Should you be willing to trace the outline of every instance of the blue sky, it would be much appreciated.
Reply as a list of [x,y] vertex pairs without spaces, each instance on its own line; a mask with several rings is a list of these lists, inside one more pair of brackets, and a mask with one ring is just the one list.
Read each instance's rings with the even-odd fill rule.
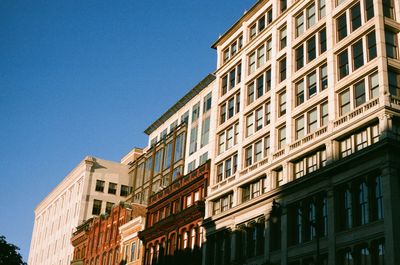
[[143,132],[149,125],[198,82],[216,67],[216,52],[209,46],[222,34],[248,9],[254,4],[256,0],[152,0],[85,1],[70,0],[45,1],[1,0],[0,6],[0,180],[0,233],[6,236],[8,241],[20,246],[23,257],[27,261],[34,218],[34,208],[87,154],[117,161],[133,147],[145,147],[147,139]]

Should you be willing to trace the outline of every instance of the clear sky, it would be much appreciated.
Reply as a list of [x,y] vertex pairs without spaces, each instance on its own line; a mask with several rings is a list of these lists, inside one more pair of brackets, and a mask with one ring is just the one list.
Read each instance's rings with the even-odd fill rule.
[[175,102],[216,67],[216,52],[209,46],[254,4],[257,0],[105,0],[37,0],[33,1],[17,0],[0,0],[0,233],[6,236],[8,241],[20,246],[23,257],[27,261],[34,218],[34,208],[87,154],[117,161],[133,147],[144,147],[148,140],[143,131]]

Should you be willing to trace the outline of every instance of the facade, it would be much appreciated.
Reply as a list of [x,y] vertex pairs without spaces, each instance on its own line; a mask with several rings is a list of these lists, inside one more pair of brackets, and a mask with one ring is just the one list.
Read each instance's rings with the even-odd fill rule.
[[88,248],[89,230],[93,220],[92,218],[79,225],[76,229],[71,238],[71,243],[74,249],[73,258],[71,262],[71,265],[85,265],[86,257],[86,252]]
[[63,180],[35,209],[35,220],[32,237],[28,263],[32,265],[69,265],[73,258],[73,248],[70,243],[71,235],[75,230],[76,227],[92,217],[110,210],[114,204],[124,200],[129,193],[131,189],[129,185],[130,181],[128,173],[128,166],[114,162],[88,156],[74,169]]
[[321,0],[301,1],[279,0],[260,0],[223,35],[213,45],[218,55],[216,77],[218,114],[216,132],[215,155],[206,205],[206,218],[203,223],[206,230],[205,257],[203,264],[217,265],[232,264],[330,264],[400,264],[399,241],[400,212],[395,205],[400,201],[399,188],[400,170],[399,166],[400,66],[399,54],[400,2],[389,0],[343,0],[331,1]]
[[215,77],[211,74],[207,76],[175,104],[157,120],[144,131],[149,137],[149,142],[147,147],[143,150],[143,154],[136,159],[129,162],[130,169],[129,173],[133,183],[133,189],[131,201],[136,203],[147,204],[149,197],[167,186],[179,177],[193,170],[198,166],[206,162],[209,158],[213,156],[213,148],[209,147],[214,145],[214,130],[216,109],[213,107],[216,103],[216,96],[214,86]]
[[114,206],[109,214],[105,214],[94,218],[88,232],[88,240],[85,260],[85,264],[90,265],[117,265],[121,263],[120,248],[121,236],[119,230],[120,226],[140,216],[144,216],[145,210],[144,206],[121,202],[119,205]]
[[205,206],[204,202],[207,195],[207,191],[210,165],[209,161],[187,174],[178,178],[163,190],[151,196],[149,199],[147,211],[146,226],[144,230],[139,232],[139,236],[145,246],[144,265],[191,264],[201,264],[202,259],[203,229],[201,226],[205,212]]
[[144,249],[143,245],[141,241],[138,236],[139,231],[143,230],[145,226],[145,216],[140,216],[133,219],[127,223],[123,225],[121,225],[119,229],[121,237],[120,249],[120,253],[122,253],[121,260],[121,264],[132,265],[141,265],[143,261]]

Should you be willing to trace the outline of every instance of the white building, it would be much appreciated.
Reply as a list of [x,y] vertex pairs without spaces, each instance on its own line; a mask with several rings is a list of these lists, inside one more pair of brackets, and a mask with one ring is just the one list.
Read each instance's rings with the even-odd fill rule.
[[35,218],[28,263],[31,265],[69,265],[72,258],[73,248],[70,242],[71,235],[75,228],[84,221],[95,215],[111,210],[113,204],[117,203],[122,200],[130,193],[131,189],[129,185],[128,166],[120,163],[109,161],[87,156],[64,179],[35,209]]

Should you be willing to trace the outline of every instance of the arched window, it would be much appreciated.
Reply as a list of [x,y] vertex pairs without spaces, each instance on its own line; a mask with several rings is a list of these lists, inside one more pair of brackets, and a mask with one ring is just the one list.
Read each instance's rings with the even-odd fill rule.
[[188,246],[188,231],[184,231],[183,234],[183,249],[186,249]]

